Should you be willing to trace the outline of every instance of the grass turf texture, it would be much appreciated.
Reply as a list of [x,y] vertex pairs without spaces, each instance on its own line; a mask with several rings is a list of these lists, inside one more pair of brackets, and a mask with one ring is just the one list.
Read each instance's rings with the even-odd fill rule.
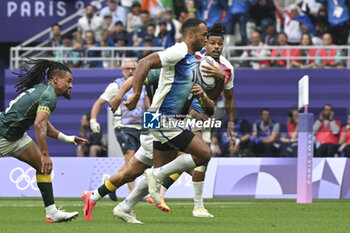
[[74,198],[57,198],[55,203],[58,207],[62,205],[66,211],[79,211],[79,217],[71,222],[51,224],[45,222],[45,215],[42,200],[38,198],[0,198],[0,233],[11,232],[43,232],[48,233],[52,232],[59,233],[67,232],[82,233],[92,232],[96,233],[119,232],[131,233],[136,232],[164,232],[169,233],[174,232],[178,233],[185,232],[215,233],[228,232],[248,233],[253,232],[260,233],[281,232],[323,233],[350,232],[350,200],[314,200],[313,204],[296,204],[295,200],[235,199],[215,199],[205,200],[206,208],[216,217],[212,218],[198,218],[192,217],[193,201],[188,199],[168,199],[167,202],[171,208],[171,212],[167,213],[162,212],[146,202],[139,203],[134,210],[138,219],[145,223],[141,225],[127,224],[113,216],[112,211],[116,203],[106,198],[98,203],[94,210],[91,222],[85,222],[82,211],[83,205],[82,199]]

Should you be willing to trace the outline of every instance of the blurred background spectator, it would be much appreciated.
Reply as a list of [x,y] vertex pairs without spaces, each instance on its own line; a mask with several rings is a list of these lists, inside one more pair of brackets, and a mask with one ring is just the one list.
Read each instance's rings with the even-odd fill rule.
[[126,29],[128,33],[131,33],[135,31],[136,27],[141,26],[141,21],[140,17],[141,9],[141,4],[137,1],[133,1],[132,3],[131,10],[132,11],[127,14],[127,21],[126,23],[127,27]]
[[[270,51],[263,47],[267,47],[266,46],[265,44],[261,42],[261,37],[259,32],[253,32],[250,37],[251,43],[249,46],[254,47],[254,49],[248,50],[246,50],[242,53],[241,58],[249,58],[247,57],[256,58],[260,58],[265,57],[270,55]],[[242,67],[248,67],[256,69],[268,67],[269,65],[269,61],[267,60],[245,60],[240,63],[241,68]]]
[[116,22],[119,21],[123,22],[123,25],[127,24],[126,23],[126,19],[127,13],[124,7],[118,5],[118,1],[116,0],[108,0],[108,6],[104,7],[101,11],[100,13],[100,17],[103,19],[105,15],[110,14],[108,15],[112,15],[112,22],[109,28],[109,30],[112,30]]
[[334,114],[333,107],[327,103],[323,108],[319,116],[319,119],[316,120],[313,126],[313,130],[316,135],[316,144],[315,157],[334,157],[338,150],[339,134],[341,127],[341,122],[334,119]]
[[[100,45],[99,43],[95,41],[94,31],[86,31],[85,34],[83,43],[82,48],[82,57],[86,58],[95,57],[101,57],[101,51],[91,50],[89,49],[93,48],[100,47]],[[83,61],[83,67],[88,68],[103,68],[102,61],[100,60],[87,60],[87,59]]]
[[250,149],[254,152],[255,156],[262,157],[275,157],[280,155],[280,145],[278,141],[280,130],[280,124],[277,122],[270,119],[270,110],[267,108],[263,108],[260,112],[261,119],[256,121],[253,125],[252,135],[250,138]]
[[174,24],[173,23],[173,22],[170,23],[171,27],[171,29],[169,32],[167,29],[167,22],[164,20],[160,20],[159,23],[159,32],[157,38],[159,38],[160,46],[167,48],[175,44],[175,31],[176,29]]
[[342,152],[344,156],[348,158],[350,157],[350,113],[347,118],[347,123],[346,125],[342,127],[339,142],[339,146],[340,144],[339,150],[338,150],[341,155]]
[[297,109],[293,108],[289,111],[288,115],[286,129],[287,127],[287,135],[281,135],[281,136],[280,140],[286,145],[285,151],[286,149],[286,156],[289,157],[297,157],[298,139],[298,115],[299,113]]
[[[126,31],[122,21],[117,21],[114,26],[113,30],[111,30],[112,33],[106,38],[107,44],[107,46],[111,46],[112,47],[116,45],[116,38],[119,37],[126,37],[124,38],[128,39],[128,33]],[[128,45],[128,43],[125,44]]]
[[348,40],[349,30],[349,9],[348,9],[350,2],[349,0],[317,0],[317,2],[326,4],[327,5],[328,13],[328,22],[331,24],[330,31],[331,34],[334,39],[335,44],[340,45],[346,44]]
[[60,48],[70,48],[73,50],[68,50],[58,49],[56,53],[55,60],[56,61],[61,62],[66,65],[70,68],[75,68],[79,67],[81,62],[74,58],[79,58],[80,56],[79,52],[75,51],[74,50],[78,48],[75,44],[74,48],[72,43],[73,39],[73,35],[71,34],[67,34],[62,36],[62,46],[61,44]]
[[139,44],[146,35],[147,33],[147,27],[151,22],[151,20],[149,12],[145,10],[146,11],[141,11],[140,16],[141,21],[141,25],[138,25],[133,33],[132,39],[133,41],[133,45],[136,46]]
[[246,28],[248,20],[248,15],[249,5],[255,0],[232,0],[232,4],[230,7],[230,11],[226,13],[228,13],[228,24],[227,33],[230,34],[234,34],[235,32],[235,26],[237,22],[239,25],[241,37],[241,44],[243,45],[247,45],[248,43],[247,31]]
[[272,45],[270,46],[277,45],[278,45],[278,38],[277,40],[278,35],[276,31],[276,28],[275,23],[269,23],[266,27],[266,28],[262,33],[263,40],[262,41],[267,45]]
[[230,9],[228,4],[226,0],[210,0],[212,1],[208,1],[208,15],[207,20],[206,22],[208,27],[211,27],[215,22],[219,22],[223,24],[227,28],[228,18],[227,16]]
[[76,41],[77,43],[81,43],[84,38],[86,30],[87,31],[93,31],[95,35],[95,41],[98,42],[102,42],[103,38],[102,35],[104,28],[105,25],[103,19],[95,15],[95,11],[94,7],[90,4],[88,4],[85,8],[85,15],[81,18],[78,21],[78,26],[76,36]]
[[90,113],[89,113],[82,115],[80,130],[80,137],[88,139],[90,141],[86,144],[81,144],[77,145],[77,157],[99,157],[106,156],[106,145],[104,145],[103,141],[103,137],[102,133],[92,133],[90,129],[90,117],[91,117]]
[[[311,48],[309,49],[302,49],[296,50],[299,52],[295,54],[298,56],[303,57],[306,59],[298,60],[294,60],[292,61],[292,65],[293,67],[304,68],[311,68],[315,67],[315,58],[317,50],[318,49]],[[300,45],[303,46],[311,46],[313,45],[311,37],[312,36],[308,33],[303,33],[301,39]]]
[[295,17],[299,16],[300,10],[297,5],[290,5],[289,10],[285,10],[285,9],[280,3],[278,0],[273,0],[276,8],[283,23],[284,29],[283,29],[286,34],[288,39],[288,43],[296,45],[299,44],[301,37],[301,31],[300,22],[294,19]]
[[[322,37],[323,45],[326,46],[330,46],[333,48],[322,48],[317,50],[317,54],[316,63],[317,67],[335,67],[339,68],[342,67],[341,61],[339,57],[340,55],[341,57],[341,51],[332,43],[333,39],[330,33],[324,33]],[[330,58],[325,58],[327,57],[332,57]]]
[[[62,40],[61,35],[62,29],[60,25],[56,23],[51,26],[51,47],[56,49],[60,47],[62,43]],[[55,50],[51,51],[50,50],[47,54],[47,56],[54,57],[56,56],[57,51]]]
[[265,31],[267,26],[271,24],[275,24],[276,22],[275,12],[276,10],[272,0],[255,0],[251,5],[249,9],[249,22],[255,23],[254,24],[255,30],[257,30],[261,32]]
[[[280,46],[285,46],[288,48],[283,48],[277,49],[277,48],[272,50],[271,55],[272,58],[279,57],[287,58],[289,56],[287,55],[294,56],[298,56],[298,52],[299,53],[297,49],[292,49],[292,47],[288,46],[287,40],[288,42],[288,37],[286,33],[284,32],[280,32],[278,35],[278,42]],[[287,65],[287,61],[284,59],[280,59],[282,60],[271,60],[270,62],[272,66],[279,67],[286,67]],[[296,59],[291,59],[291,62],[294,62],[295,60]]]

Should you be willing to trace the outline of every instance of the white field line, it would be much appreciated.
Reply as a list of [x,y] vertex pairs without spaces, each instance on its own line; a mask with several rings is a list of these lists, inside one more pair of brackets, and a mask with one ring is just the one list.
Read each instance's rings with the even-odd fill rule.
[[[44,203],[40,200],[36,201],[20,201],[25,203],[18,203],[18,201],[13,200],[8,200],[6,201],[0,201],[0,207],[42,207]],[[206,207],[207,206],[219,206],[224,208],[229,206],[236,205],[256,204],[256,202],[205,202]],[[65,207],[70,206],[79,206],[83,207],[83,202],[73,201],[58,201],[56,204],[58,207],[61,206]],[[171,206],[193,206],[193,202],[169,202],[168,204]],[[106,202],[98,203],[98,206],[115,206],[120,202],[114,202],[110,201],[112,202]],[[142,201],[144,202],[140,202],[136,205],[139,207],[151,206],[152,205],[147,202]]]

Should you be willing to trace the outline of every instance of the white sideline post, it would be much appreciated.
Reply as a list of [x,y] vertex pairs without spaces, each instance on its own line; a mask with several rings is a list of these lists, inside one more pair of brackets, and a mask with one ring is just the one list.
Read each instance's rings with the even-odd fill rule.
[[312,113],[308,113],[309,97],[309,76],[305,75],[302,79],[299,80],[299,84],[298,107],[300,111],[304,106],[304,113],[299,114],[298,123],[298,147],[297,170],[297,203],[312,203],[312,170],[313,148],[313,125],[314,117]]

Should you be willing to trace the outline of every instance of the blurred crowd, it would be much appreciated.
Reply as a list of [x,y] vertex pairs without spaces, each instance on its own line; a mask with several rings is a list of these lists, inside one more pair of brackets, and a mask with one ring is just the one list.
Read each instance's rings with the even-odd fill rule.
[[[251,46],[251,49],[237,52],[244,59],[235,66],[256,68],[273,67],[287,67],[286,57],[292,56],[299,57],[290,61],[292,67],[304,68],[319,67],[343,67],[340,57],[346,53],[335,46],[349,44],[349,10],[350,0],[302,0],[284,7],[281,0],[159,0],[139,0],[134,1],[118,0],[108,0],[107,6],[99,9],[92,5],[86,5],[84,14],[78,21],[78,27],[76,31],[62,35],[62,29],[60,25],[56,24],[52,26],[52,46],[58,48],[73,48],[73,50],[56,50],[49,54],[72,68],[118,68],[124,58],[133,57],[140,59],[148,55],[152,50],[122,50],[112,52],[107,50],[101,51],[90,49],[96,47],[162,47],[166,48],[182,40],[181,26],[184,21],[191,17],[197,17],[206,21],[208,27],[212,26],[214,22],[220,22],[226,27],[227,35],[239,38],[235,42],[230,41],[230,45],[240,45]],[[330,47],[316,49],[302,49],[292,48],[296,45],[322,45]],[[113,56],[114,64],[100,60],[87,59],[91,57],[100,57],[107,58]],[[270,45],[287,46],[283,49],[266,49]]]
[[[235,121],[236,145],[230,148],[230,138],[227,137],[225,128],[216,129],[212,130],[212,135],[211,146],[213,154],[220,157],[296,157],[298,150],[298,110],[292,107],[287,115],[285,124],[275,121],[269,108],[262,108],[260,111],[260,117],[253,122],[249,122],[245,119],[239,118]],[[315,114],[315,121],[313,125],[314,139],[314,157],[350,157],[350,115],[348,115],[346,124],[342,126],[341,122],[336,117],[332,106],[326,103],[321,110],[318,116]],[[220,114],[225,125],[225,121],[224,114]]]

